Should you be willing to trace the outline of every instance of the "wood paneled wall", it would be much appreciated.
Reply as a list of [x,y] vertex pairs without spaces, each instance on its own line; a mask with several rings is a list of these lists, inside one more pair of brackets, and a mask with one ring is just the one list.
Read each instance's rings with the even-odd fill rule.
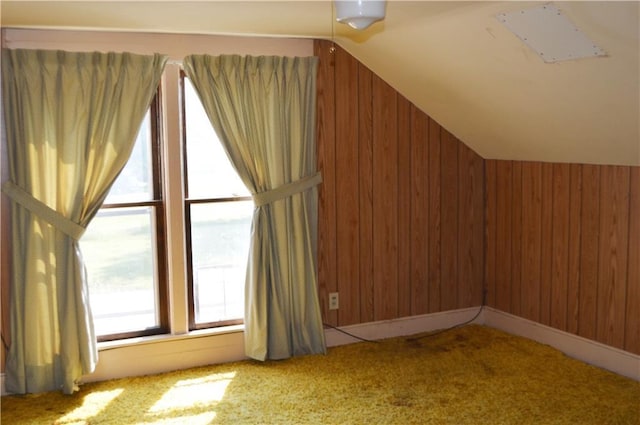
[[[480,305],[483,285],[487,291],[488,306],[640,355],[640,167],[631,167],[483,160],[337,45],[332,54],[330,41],[315,41],[315,53],[320,59],[318,82],[318,162],[324,181],[320,188],[318,248],[319,292],[325,321],[334,325],[347,325]],[[340,310],[330,312],[327,301],[329,292],[340,293]]]
[[[390,319],[480,305],[482,300],[484,249],[484,163],[481,158],[341,48],[326,41],[315,41],[315,53],[320,59],[318,78],[318,163],[324,179],[319,191],[318,266],[319,290],[324,320],[333,325],[345,325]],[[339,292],[340,309],[328,311],[328,294],[332,292]]]
[[486,205],[487,217],[485,282],[488,292],[488,304],[500,310],[621,349],[640,354],[640,167],[585,165],[487,160],[486,164]]

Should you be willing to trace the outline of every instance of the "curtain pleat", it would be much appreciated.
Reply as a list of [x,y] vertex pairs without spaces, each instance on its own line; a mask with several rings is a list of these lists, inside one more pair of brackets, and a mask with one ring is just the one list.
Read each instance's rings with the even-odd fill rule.
[[253,216],[250,249],[245,286],[245,351],[248,356],[258,360],[287,358],[296,355],[326,352],[317,288],[315,249],[317,222],[317,179],[310,187],[304,183],[316,179],[315,113],[317,58],[257,57],[192,55],[184,59],[184,66],[233,165],[249,191],[261,200],[256,204]]
[[97,347],[89,300],[87,279],[76,233],[68,234],[49,217],[56,216],[70,222],[72,228],[85,228],[100,208],[111,186],[129,158],[140,125],[157,87],[166,59],[162,55],[145,56],[126,53],[93,53],[16,49],[4,49],[2,53],[2,83],[9,166],[10,186],[33,206],[29,209],[17,201],[12,204],[12,266],[10,306],[11,340],[6,367],[6,389],[14,393],[30,393],[59,389],[68,394],[74,391],[81,376],[94,371],[97,361]]

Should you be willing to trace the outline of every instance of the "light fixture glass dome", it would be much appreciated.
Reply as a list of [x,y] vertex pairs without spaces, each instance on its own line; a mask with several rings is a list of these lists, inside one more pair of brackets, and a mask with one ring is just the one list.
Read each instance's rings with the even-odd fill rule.
[[336,14],[336,21],[347,24],[353,28],[359,30],[365,29],[375,22],[384,19],[386,2],[385,0],[335,0]]

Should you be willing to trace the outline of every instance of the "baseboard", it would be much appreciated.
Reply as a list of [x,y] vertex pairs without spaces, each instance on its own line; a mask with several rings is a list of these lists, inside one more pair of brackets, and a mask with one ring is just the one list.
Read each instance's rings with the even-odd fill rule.
[[246,359],[244,351],[244,335],[242,331],[235,331],[226,333],[185,335],[160,338],[122,345],[102,347],[99,351],[99,361],[94,373],[83,377],[82,382],[92,382],[125,377],[147,375],[219,363],[224,363]]
[[[474,319],[472,323],[481,324],[552,346],[570,356],[603,369],[640,381],[640,356],[509,314],[486,306],[478,316],[479,307],[463,309],[339,327],[344,331],[362,338],[375,340],[408,335],[452,327]],[[222,363],[246,359],[244,352],[244,338],[242,330],[225,333],[176,336],[146,340],[135,343],[119,343],[103,346],[100,351],[100,360],[95,372],[82,378],[85,383],[131,376],[146,375],[218,363]],[[351,344],[359,340],[329,327],[325,332],[327,347]],[[1,394],[6,395],[5,374],[0,373]]]
[[636,380],[640,382],[640,356],[588,339],[541,324],[488,307],[485,307],[482,314],[481,321],[487,326],[502,330],[511,334],[517,335],[554,347],[569,356],[590,364]]
[[[471,320],[479,311],[479,307],[472,307],[463,309],[413,316],[390,320],[365,323],[340,327],[339,329],[361,338],[372,340],[382,339],[415,334],[425,332],[452,327]],[[338,330],[329,328],[325,330],[326,342],[328,347],[350,344],[356,342],[360,340],[343,333]],[[475,323],[481,323],[481,315],[476,318]]]
[[[99,362],[94,373],[83,377],[83,382],[91,382],[124,377],[146,375],[187,368],[247,359],[244,353],[244,337],[241,331],[227,333],[208,335],[188,335],[172,337],[160,337],[130,342],[103,345],[99,353]],[[369,339],[380,339],[411,334],[449,327],[469,320],[475,316],[479,307],[470,308],[412,317],[354,325],[341,328],[350,333]],[[359,341],[334,329],[326,329],[325,334],[328,347],[353,343]]]

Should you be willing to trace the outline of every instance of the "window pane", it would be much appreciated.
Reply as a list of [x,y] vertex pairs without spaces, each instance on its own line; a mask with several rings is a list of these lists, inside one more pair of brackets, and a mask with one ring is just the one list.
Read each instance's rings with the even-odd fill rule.
[[252,201],[234,201],[191,205],[191,227],[194,306],[196,323],[216,322],[243,318],[244,304],[244,288],[253,205]]
[[137,137],[131,156],[126,165],[112,187],[105,201],[105,204],[133,202],[148,201],[153,199],[153,178],[151,160],[151,136],[150,117],[149,112],[147,112]]
[[185,99],[186,133],[187,141],[186,145],[187,167],[188,193],[190,199],[224,198],[250,195],[248,191],[233,168],[215,132],[193,87],[188,79],[184,77]]
[[90,224],[81,241],[81,247],[88,273],[91,305],[97,335],[104,335],[142,330],[159,326],[157,306],[155,240],[153,219],[155,212],[153,207],[102,209]]

